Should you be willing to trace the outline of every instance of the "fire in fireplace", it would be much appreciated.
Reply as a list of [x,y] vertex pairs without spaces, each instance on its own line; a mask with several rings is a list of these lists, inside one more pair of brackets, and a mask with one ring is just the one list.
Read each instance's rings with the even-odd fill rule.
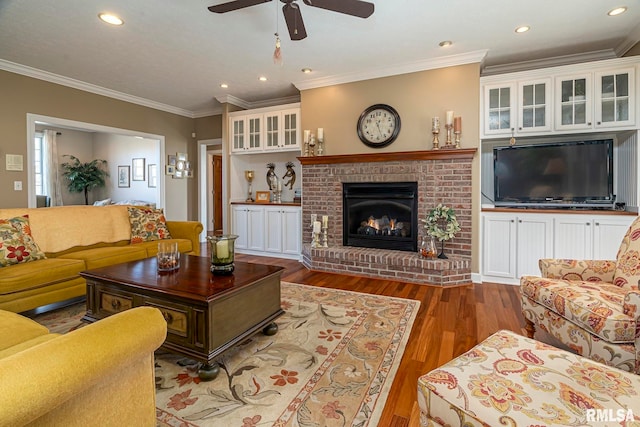
[[417,251],[417,182],[393,182],[389,183],[343,183],[343,246],[351,246],[410,251]]

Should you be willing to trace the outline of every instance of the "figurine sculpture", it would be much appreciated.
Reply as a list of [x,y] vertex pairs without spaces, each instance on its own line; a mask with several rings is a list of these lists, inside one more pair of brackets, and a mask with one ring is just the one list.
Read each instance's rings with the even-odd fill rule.
[[289,186],[290,189],[293,189],[293,186],[296,180],[296,175],[294,170],[293,169],[294,165],[291,161],[286,163],[287,172],[283,175],[282,179],[284,180],[289,177],[289,181],[284,182],[284,187]]
[[269,190],[273,191],[277,190],[277,176],[275,172],[275,164],[273,163],[268,163],[267,165],[268,171],[266,175],[267,185],[268,183],[269,189]]

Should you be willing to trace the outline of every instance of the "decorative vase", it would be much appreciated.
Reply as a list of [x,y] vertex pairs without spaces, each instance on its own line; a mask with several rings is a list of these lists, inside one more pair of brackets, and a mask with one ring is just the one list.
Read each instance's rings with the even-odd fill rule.
[[442,240],[441,243],[441,247],[440,252],[437,257],[437,258],[442,259],[448,259],[448,258],[444,253],[444,244],[445,240]]
[[426,235],[422,237],[420,249],[420,254],[424,257],[430,259],[434,259],[436,256],[436,247],[435,238],[432,236]]
[[229,234],[230,235],[221,235],[207,236],[210,245],[211,265],[211,273],[218,275],[228,275],[233,273],[234,269],[234,243],[238,236]]

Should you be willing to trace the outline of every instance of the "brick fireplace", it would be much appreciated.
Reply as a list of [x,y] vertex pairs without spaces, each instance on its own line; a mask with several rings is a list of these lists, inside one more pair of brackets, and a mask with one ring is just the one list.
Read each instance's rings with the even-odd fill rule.
[[[446,286],[471,283],[471,256],[472,162],[476,149],[446,150],[307,157],[299,157],[302,167],[302,187],[303,263],[310,269],[323,271],[399,280],[416,283]],[[418,218],[425,218],[428,211],[439,203],[454,207],[461,229],[455,238],[445,243],[445,252],[450,259],[426,260],[417,253],[386,249],[343,246],[343,183],[365,183],[417,182],[418,194]],[[311,248],[311,213],[329,216],[327,248]],[[418,243],[425,232],[421,222],[418,227]]]

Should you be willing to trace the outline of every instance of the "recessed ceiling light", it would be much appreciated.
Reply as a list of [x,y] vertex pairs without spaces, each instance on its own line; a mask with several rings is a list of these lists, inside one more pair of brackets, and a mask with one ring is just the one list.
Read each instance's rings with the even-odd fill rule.
[[440,47],[448,47],[452,45],[452,41],[446,40],[445,41],[441,41],[439,44]]
[[627,7],[622,6],[624,7],[618,7],[611,10],[608,13],[609,16],[614,16],[619,15],[627,11]]
[[98,15],[101,20],[107,23],[114,25],[123,25],[124,21],[117,16],[112,14],[106,13],[102,13]]
[[526,32],[530,30],[530,27],[528,26],[519,26],[521,27],[517,27],[515,30],[516,33],[522,33]]
[[306,74],[311,73],[312,71],[312,69],[308,68],[303,68],[301,71]]
[[260,78],[259,76],[259,80],[265,82],[263,81],[267,81],[267,78],[265,76],[261,76]]
[[228,88],[228,84],[224,83],[223,83],[219,85],[221,86],[220,87],[225,89]]

